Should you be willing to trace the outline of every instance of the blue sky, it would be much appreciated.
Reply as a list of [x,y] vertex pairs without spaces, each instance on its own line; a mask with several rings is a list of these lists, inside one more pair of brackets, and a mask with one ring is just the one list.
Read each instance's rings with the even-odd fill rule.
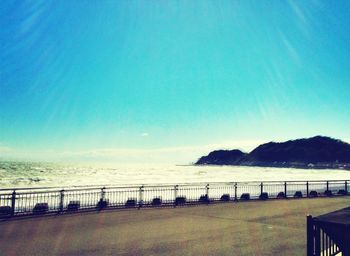
[[[107,1],[78,1],[3,1],[0,9],[0,157],[60,160],[79,160],[113,161],[171,161],[181,163],[193,161],[203,153],[215,148],[238,148],[249,150],[261,142],[278,141],[321,134],[350,141],[349,121],[350,109],[350,1]],[[165,158],[154,156],[166,154]]]

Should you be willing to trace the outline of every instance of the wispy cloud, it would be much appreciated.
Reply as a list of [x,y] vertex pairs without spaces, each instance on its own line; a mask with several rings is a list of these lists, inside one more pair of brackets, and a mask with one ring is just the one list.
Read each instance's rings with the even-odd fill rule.
[[148,137],[149,135],[149,133],[145,132],[143,133],[141,133],[141,137]]
[[[15,150],[0,144],[0,154],[10,157],[26,160],[54,161],[88,163],[96,163],[101,164],[105,163],[130,164],[144,163],[179,164],[187,164],[195,161],[200,157],[214,150],[223,149],[239,149],[245,152],[249,152],[260,144],[269,142],[265,140],[227,140],[220,143],[207,144],[203,145],[166,147],[149,149],[137,148],[92,148],[84,150],[54,150],[28,151],[23,151]],[[350,138],[343,140],[350,143]]]
[[225,141],[221,143],[190,146],[186,146],[166,147],[149,149],[135,148],[95,148],[83,150],[50,150],[32,151],[28,152],[24,151],[12,151],[11,154],[12,158],[28,160],[62,161],[85,162],[96,162],[101,163],[105,162],[128,163],[167,163],[186,164],[196,161],[200,156],[208,154],[210,151],[220,149],[233,149],[238,148],[247,152],[263,142],[258,140],[240,140],[238,141]]
[[131,161],[142,162],[140,161],[151,162],[185,163],[189,163],[197,160],[201,156],[209,153],[210,151],[220,149],[233,149],[237,148],[242,150],[248,152],[260,144],[266,142],[261,140],[240,140],[238,141],[226,141],[221,143],[191,146],[186,146],[166,147],[150,149],[126,148],[101,148],[78,151],[65,151],[60,154],[62,158],[79,158],[83,159],[90,158],[98,160],[108,159],[109,160],[122,161],[124,162]]
[[289,1],[289,3],[295,14],[296,14],[300,21],[301,21],[305,24],[308,24],[307,19],[304,12],[303,11],[295,1]]
[[310,22],[308,18],[307,13],[305,8],[301,8],[299,4],[295,1],[291,0],[288,2],[296,17],[298,22],[298,25],[300,29],[304,34],[305,36],[310,37]]
[[281,38],[284,45],[288,52],[288,53],[293,59],[296,63],[300,64],[300,58],[298,53],[296,49],[288,39],[282,34],[281,33]]

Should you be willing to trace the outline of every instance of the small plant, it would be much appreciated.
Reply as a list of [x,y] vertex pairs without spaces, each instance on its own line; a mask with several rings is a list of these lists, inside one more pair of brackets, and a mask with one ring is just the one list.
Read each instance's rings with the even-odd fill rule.
[[327,190],[324,192],[325,196],[329,197],[333,196],[333,194],[331,190]]
[[11,215],[12,211],[12,207],[8,206],[0,206],[0,217],[3,217]]
[[79,210],[80,206],[80,201],[70,201],[67,207],[67,211],[75,211]]
[[250,194],[248,193],[243,193],[240,197],[241,200],[250,200]]
[[136,203],[137,205],[136,200],[137,199],[128,199],[125,204],[126,209],[127,208],[131,208],[136,207]]
[[316,191],[310,191],[309,196],[309,197],[314,198],[314,197],[318,197],[318,192]]
[[343,189],[341,189],[336,193],[339,195],[347,195],[347,191]]
[[208,195],[201,195],[199,199],[199,202],[202,203],[209,203],[209,200]]
[[160,206],[162,203],[162,199],[159,197],[155,198],[154,197],[151,204],[154,206]]
[[96,208],[99,210],[101,210],[108,207],[108,201],[104,199],[100,199],[98,203],[97,204]]
[[33,209],[33,214],[44,214],[48,212],[48,203],[37,203]]
[[286,198],[286,196],[284,192],[279,192],[277,196],[277,199],[281,199]]
[[224,202],[230,201],[230,195],[228,194],[223,194],[220,199],[222,201],[226,201]]
[[294,198],[302,198],[303,196],[302,192],[300,191],[296,191],[294,195]]
[[184,196],[179,196],[181,197],[176,197],[175,201],[175,205],[182,205],[186,203],[186,197]]
[[268,193],[266,192],[264,192],[260,194],[259,197],[260,200],[267,200],[268,198]]

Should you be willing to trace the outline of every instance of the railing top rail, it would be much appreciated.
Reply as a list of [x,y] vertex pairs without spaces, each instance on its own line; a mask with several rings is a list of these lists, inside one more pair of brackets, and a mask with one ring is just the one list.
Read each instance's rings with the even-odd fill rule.
[[59,186],[36,187],[32,187],[6,188],[0,189],[0,192],[13,191],[31,191],[50,190],[54,191],[63,190],[69,191],[84,190],[95,190],[104,188],[109,189],[134,189],[138,188],[142,186],[145,188],[162,188],[176,186],[176,185],[181,186],[204,186],[208,184],[213,186],[216,185],[234,185],[235,183],[240,184],[258,184],[262,183],[267,184],[281,184],[285,183],[292,184],[306,183],[307,182],[311,183],[332,182],[346,182],[350,180],[295,180],[291,181],[243,181],[233,182],[235,181],[227,182],[212,182],[182,183],[176,183],[178,184],[173,183],[137,184],[138,185],[132,184],[128,185],[128,184],[119,185],[115,184],[95,185],[87,185],[69,186],[65,186],[57,187]]
[[[147,188],[160,187],[158,188],[165,187],[184,186],[204,186],[208,184],[207,182],[199,183],[171,183],[149,184],[127,185],[115,185],[117,184],[101,185],[72,186],[58,187],[44,187],[12,188],[8,188],[0,189],[0,191],[9,191],[34,190],[80,190],[87,189],[85,190],[102,189],[102,188],[109,189],[131,189],[143,187]],[[224,185],[235,184],[235,182],[211,182],[210,185],[214,185],[219,184]]]

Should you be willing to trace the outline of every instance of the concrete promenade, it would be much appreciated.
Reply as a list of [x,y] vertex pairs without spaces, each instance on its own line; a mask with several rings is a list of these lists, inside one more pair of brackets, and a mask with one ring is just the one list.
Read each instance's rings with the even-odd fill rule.
[[240,202],[236,203],[225,203],[176,208],[147,209],[135,210],[113,210],[101,212],[82,213],[57,216],[0,221],[0,255],[289,255],[305,255],[306,238],[306,230],[305,223],[307,214],[317,215],[350,206],[350,197],[338,197],[336,198],[299,199]]

